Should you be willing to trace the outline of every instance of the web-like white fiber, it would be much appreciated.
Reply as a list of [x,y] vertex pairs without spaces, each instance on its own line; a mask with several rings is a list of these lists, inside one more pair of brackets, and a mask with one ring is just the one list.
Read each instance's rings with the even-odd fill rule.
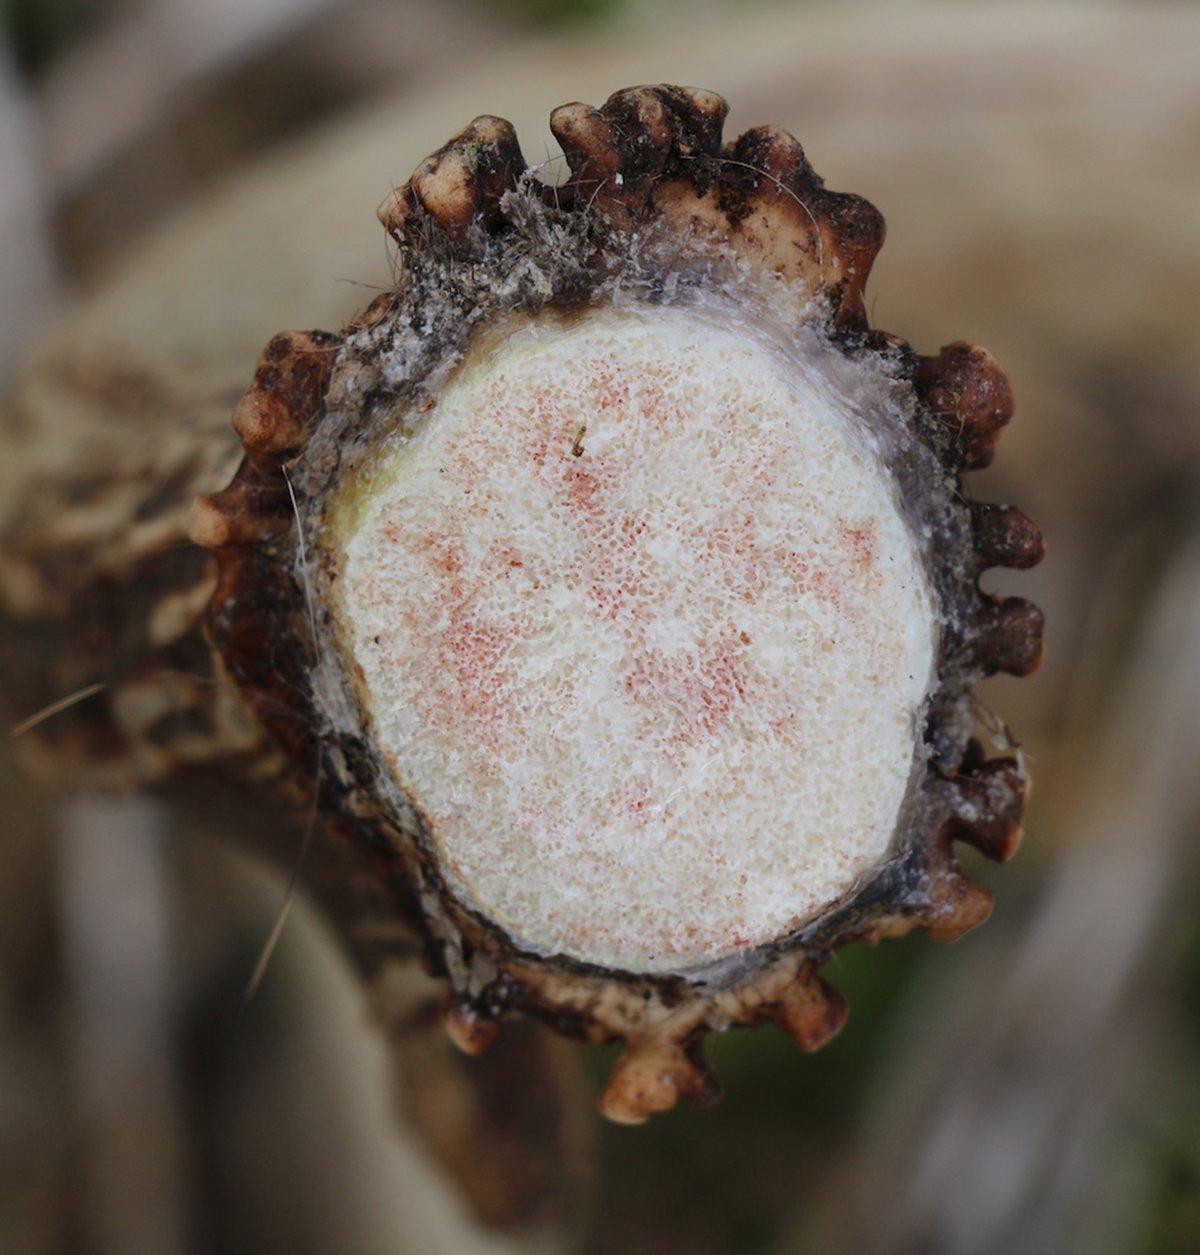
[[424,812],[450,886],[527,947],[636,971],[673,971],[731,956],[779,935],[843,894],[885,856],[906,794],[934,657],[937,613],[914,538],[861,421],[822,379],[819,359],[805,363],[699,309],[645,306],[524,319],[504,340],[460,368],[411,435],[393,440],[372,469],[347,540],[340,589],[341,616],[379,746],[400,785]]

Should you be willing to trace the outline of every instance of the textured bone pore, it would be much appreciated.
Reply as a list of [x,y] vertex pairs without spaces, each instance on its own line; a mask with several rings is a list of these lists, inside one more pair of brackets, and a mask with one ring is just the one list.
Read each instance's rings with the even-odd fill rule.
[[822,376],[820,354],[788,356],[750,331],[689,308],[598,309],[573,320],[532,317],[465,363],[440,392],[436,407],[387,445],[342,508],[339,632],[357,668],[378,751],[425,818],[444,876],[457,894],[528,948],[646,972],[680,970],[728,957],[780,936],[845,893],[886,855],[905,799],[936,642],[936,613],[913,534],[858,413]]

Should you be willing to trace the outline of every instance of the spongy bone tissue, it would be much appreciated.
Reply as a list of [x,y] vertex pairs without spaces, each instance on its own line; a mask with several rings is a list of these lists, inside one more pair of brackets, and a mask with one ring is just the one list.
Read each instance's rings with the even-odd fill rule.
[[637,971],[677,971],[734,955],[783,934],[845,893],[886,854],[906,794],[935,648],[935,607],[912,532],[858,418],[773,345],[684,307],[597,310],[569,321],[530,317],[484,354],[474,354],[441,391],[435,408],[379,455],[345,531],[339,619],[359,669],[363,700],[393,776],[422,812],[453,891],[529,948]]

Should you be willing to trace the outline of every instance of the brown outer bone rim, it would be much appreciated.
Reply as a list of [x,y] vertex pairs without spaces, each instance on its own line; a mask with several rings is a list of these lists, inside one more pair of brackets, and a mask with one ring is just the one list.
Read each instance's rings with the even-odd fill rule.
[[[705,1033],[768,1021],[783,1027],[804,1051],[816,1050],[840,1030],[847,1007],[817,970],[839,946],[923,929],[936,940],[951,941],[989,916],[993,898],[958,869],[952,844],[962,840],[1002,863],[1017,849],[1026,782],[1017,757],[988,759],[963,728],[962,707],[970,682],[997,671],[1026,675],[1040,662],[1042,615],[1025,600],[995,598],[978,590],[978,574],[990,567],[1029,568],[1042,557],[1042,536],[1024,513],[1010,506],[971,504],[964,552],[944,556],[966,575],[939,663],[947,700],[931,700],[925,738],[934,749],[919,788],[911,831],[897,835],[897,850],[868,884],[789,936],[760,949],[735,976],[645,976],[520,952],[502,932],[455,900],[443,883],[420,823],[389,805],[369,744],[339,732],[320,737],[310,675],[316,651],[297,569],[297,528],[312,517],[318,488],[336,474],[336,459],[308,466],[316,435],[330,422],[341,373],[368,370],[373,347],[423,314],[421,284],[434,262],[456,281],[487,258],[503,260],[526,244],[530,207],[579,233],[582,272],[554,291],[513,297],[508,308],[569,307],[594,294],[612,258],[628,252],[631,232],[653,226],[681,242],[716,239],[739,260],[798,287],[843,353],[887,355],[914,393],[917,434],[962,488],[962,473],[986,465],[1013,410],[1009,383],[987,351],[956,342],[930,358],[916,355],[903,339],[868,329],[862,291],[885,230],[880,214],[859,197],[827,191],[790,134],[761,126],[722,146],[725,101],[710,92],[663,86],[618,91],[600,110],[574,103],[555,110],[550,123],[570,165],[571,181],[552,189],[529,175],[510,124],[482,116],[422,164],[378,212],[399,250],[402,278],[341,333],[286,333],[271,340],[234,418],[247,455],[229,488],[197,502],[194,538],[216,552],[221,577],[209,610],[209,632],[248,703],[308,779],[318,752],[324,765],[321,809],[330,829],[368,849],[402,916],[423,939],[427,967],[448,978],[446,1029],[468,1054],[484,1049],[509,1009],[532,1014],[571,1037],[626,1044],[599,1102],[612,1119],[635,1123],[673,1106],[681,1093],[708,1102],[719,1090],[700,1053]],[[389,402],[414,401],[427,363],[394,387]]]

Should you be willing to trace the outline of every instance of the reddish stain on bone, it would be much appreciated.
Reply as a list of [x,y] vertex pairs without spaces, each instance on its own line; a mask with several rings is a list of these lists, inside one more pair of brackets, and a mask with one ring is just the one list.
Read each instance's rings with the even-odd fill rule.
[[857,525],[852,525],[844,520],[839,523],[839,536],[843,544],[848,547],[853,557],[856,568],[864,575],[876,574],[878,567],[879,548],[878,529],[875,520],[867,520]]
[[836,611],[842,611],[842,598],[841,591],[836,580],[831,578],[824,569],[816,568],[807,575],[808,588],[814,593],[819,600],[828,604]]
[[633,660],[623,682],[625,691],[656,725],[669,720],[671,742],[679,746],[697,746],[712,738],[730,724],[738,708],[748,700],[752,688],[751,669],[745,657],[744,646],[734,637],[726,635],[697,653],[683,651],[672,653],[648,649]]
[[593,397],[598,409],[603,412],[623,409],[628,405],[630,385],[628,375],[624,373],[617,374],[611,370],[602,368],[594,375]]
[[654,797],[648,784],[642,780],[618,786],[611,795],[611,805],[613,813],[622,815],[636,822],[646,820],[652,816],[654,805]]
[[602,485],[599,476],[589,469],[576,464],[566,467],[564,474],[566,504],[574,511],[592,514],[599,510]]
[[[417,538],[415,548],[426,558],[431,586],[436,589],[434,606],[440,620],[434,638],[436,663],[421,694],[428,718],[437,719],[452,717],[477,726],[486,740],[494,744],[497,732],[511,713],[511,688],[507,655],[513,636],[512,626],[487,620],[478,607],[485,587],[484,576],[466,577],[460,539],[436,532]],[[515,561],[515,551],[510,551],[509,562]]]

